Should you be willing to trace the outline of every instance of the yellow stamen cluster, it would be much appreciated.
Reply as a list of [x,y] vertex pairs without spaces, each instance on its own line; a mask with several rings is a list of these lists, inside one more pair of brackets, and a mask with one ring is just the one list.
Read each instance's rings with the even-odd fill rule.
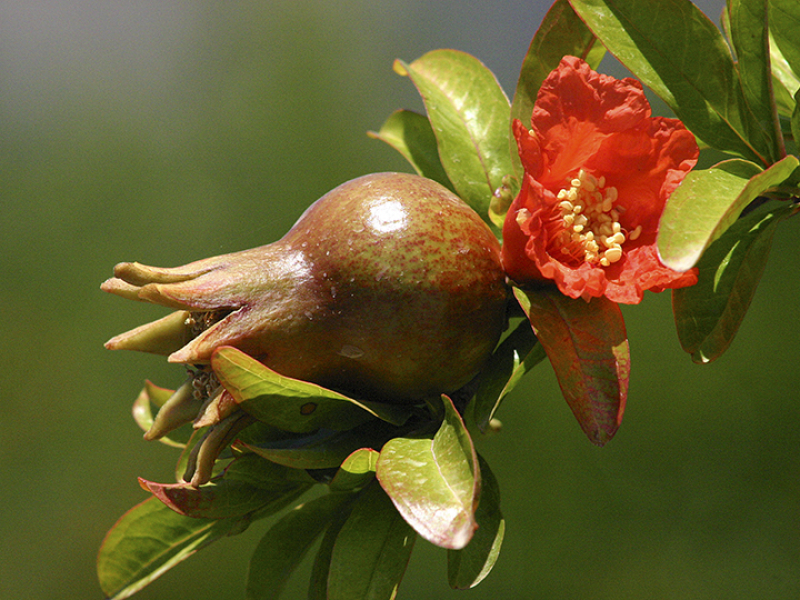
[[626,235],[618,219],[625,208],[615,205],[618,190],[612,186],[606,187],[604,177],[597,178],[581,169],[577,177],[569,181],[570,187],[560,190],[557,196],[559,202],[558,206],[564,228],[561,234],[562,253],[576,257],[590,263],[606,267],[620,260],[623,254],[622,244],[627,240],[635,240],[641,233],[641,225]]

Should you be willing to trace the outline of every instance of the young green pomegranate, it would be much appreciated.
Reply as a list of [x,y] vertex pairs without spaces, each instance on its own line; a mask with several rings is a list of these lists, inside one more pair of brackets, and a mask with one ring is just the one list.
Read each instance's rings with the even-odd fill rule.
[[133,263],[118,263],[113,277],[101,286],[106,292],[179,309],[169,316],[113,338],[105,346],[168,354],[170,362],[200,365],[208,363],[215,348],[226,345],[237,347],[283,375],[308,381],[375,401],[413,403],[461,388],[477,374],[497,342],[506,320],[507,285],[500,265],[498,241],[478,215],[451,192],[434,181],[410,174],[384,173],[359,177],[334,189],[312,205],[281,240],[262,247],[198,261],[176,268],[156,268]]

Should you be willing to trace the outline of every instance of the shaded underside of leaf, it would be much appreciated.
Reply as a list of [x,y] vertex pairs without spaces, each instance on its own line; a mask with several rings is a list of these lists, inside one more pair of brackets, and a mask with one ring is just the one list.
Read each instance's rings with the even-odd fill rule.
[[778,208],[760,209],[740,219],[726,233],[710,246],[698,264],[698,283],[693,286],[673,291],[673,307],[678,334],[682,347],[691,354],[694,362],[705,363],[716,359],[728,348],[740,326],[754,295],[766,264],[774,233],[779,221],[791,212],[791,207],[785,205]]
[[273,600],[278,598],[290,576],[317,538],[340,512],[348,510],[352,497],[348,494],[327,494],[296,507],[270,528],[258,544],[250,562],[246,590],[248,600]]
[[629,345],[622,316],[618,305],[602,297],[587,301],[565,297],[553,286],[534,291],[514,291],[553,367],[564,397],[588,438],[601,447],[614,436],[621,422],[627,397],[630,365]]
[[367,489],[353,506],[352,511],[336,537],[332,550],[328,572],[327,600],[390,600],[394,598],[407,566],[416,536],[415,532],[403,519],[376,481]]
[[731,38],[737,55],[737,68],[742,88],[745,105],[743,109],[749,111],[749,118],[744,120],[750,138],[763,140],[757,145],[768,151],[767,157],[770,163],[777,161],[785,154],[776,108],[774,104],[770,63],[768,19],[768,0],[729,0],[728,5],[730,17]]

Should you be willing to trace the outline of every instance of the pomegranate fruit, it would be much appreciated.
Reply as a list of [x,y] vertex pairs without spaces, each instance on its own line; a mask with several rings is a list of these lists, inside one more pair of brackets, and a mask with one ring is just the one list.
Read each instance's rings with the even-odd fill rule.
[[168,354],[171,362],[193,365],[208,363],[214,349],[225,344],[237,347],[283,375],[312,382],[374,401],[414,403],[439,394],[453,392],[468,383],[478,372],[496,344],[505,325],[508,290],[501,265],[499,242],[481,218],[459,198],[436,182],[411,174],[383,173],[359,177],[336,188],[312,204],[283,238],[266,246],[202,260],[175,268],[154,268],[135,263],[120,263],[101,288],[111,293],[176,308],[179,312],[111,339],[106,346]]

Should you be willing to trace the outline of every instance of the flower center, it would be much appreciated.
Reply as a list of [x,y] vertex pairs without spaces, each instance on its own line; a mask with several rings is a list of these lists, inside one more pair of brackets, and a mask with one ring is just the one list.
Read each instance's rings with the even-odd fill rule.
[[621,259],[623,254],[622,245],[628,240],[636,240],[642,232],[641,226],[628,233],[624,232],[619,220],[624,208],[615,204],[618,195],[616,187],[606,186],[604,177],[597,178],[581,169],[577,177],[569,181],[570,187],[561,189],[557,195],[559,202],[556,206],[557,220],[559,215],[562,228],[553,241],[560,246],[560,252],[577,260],[600,266],[607,267]]

